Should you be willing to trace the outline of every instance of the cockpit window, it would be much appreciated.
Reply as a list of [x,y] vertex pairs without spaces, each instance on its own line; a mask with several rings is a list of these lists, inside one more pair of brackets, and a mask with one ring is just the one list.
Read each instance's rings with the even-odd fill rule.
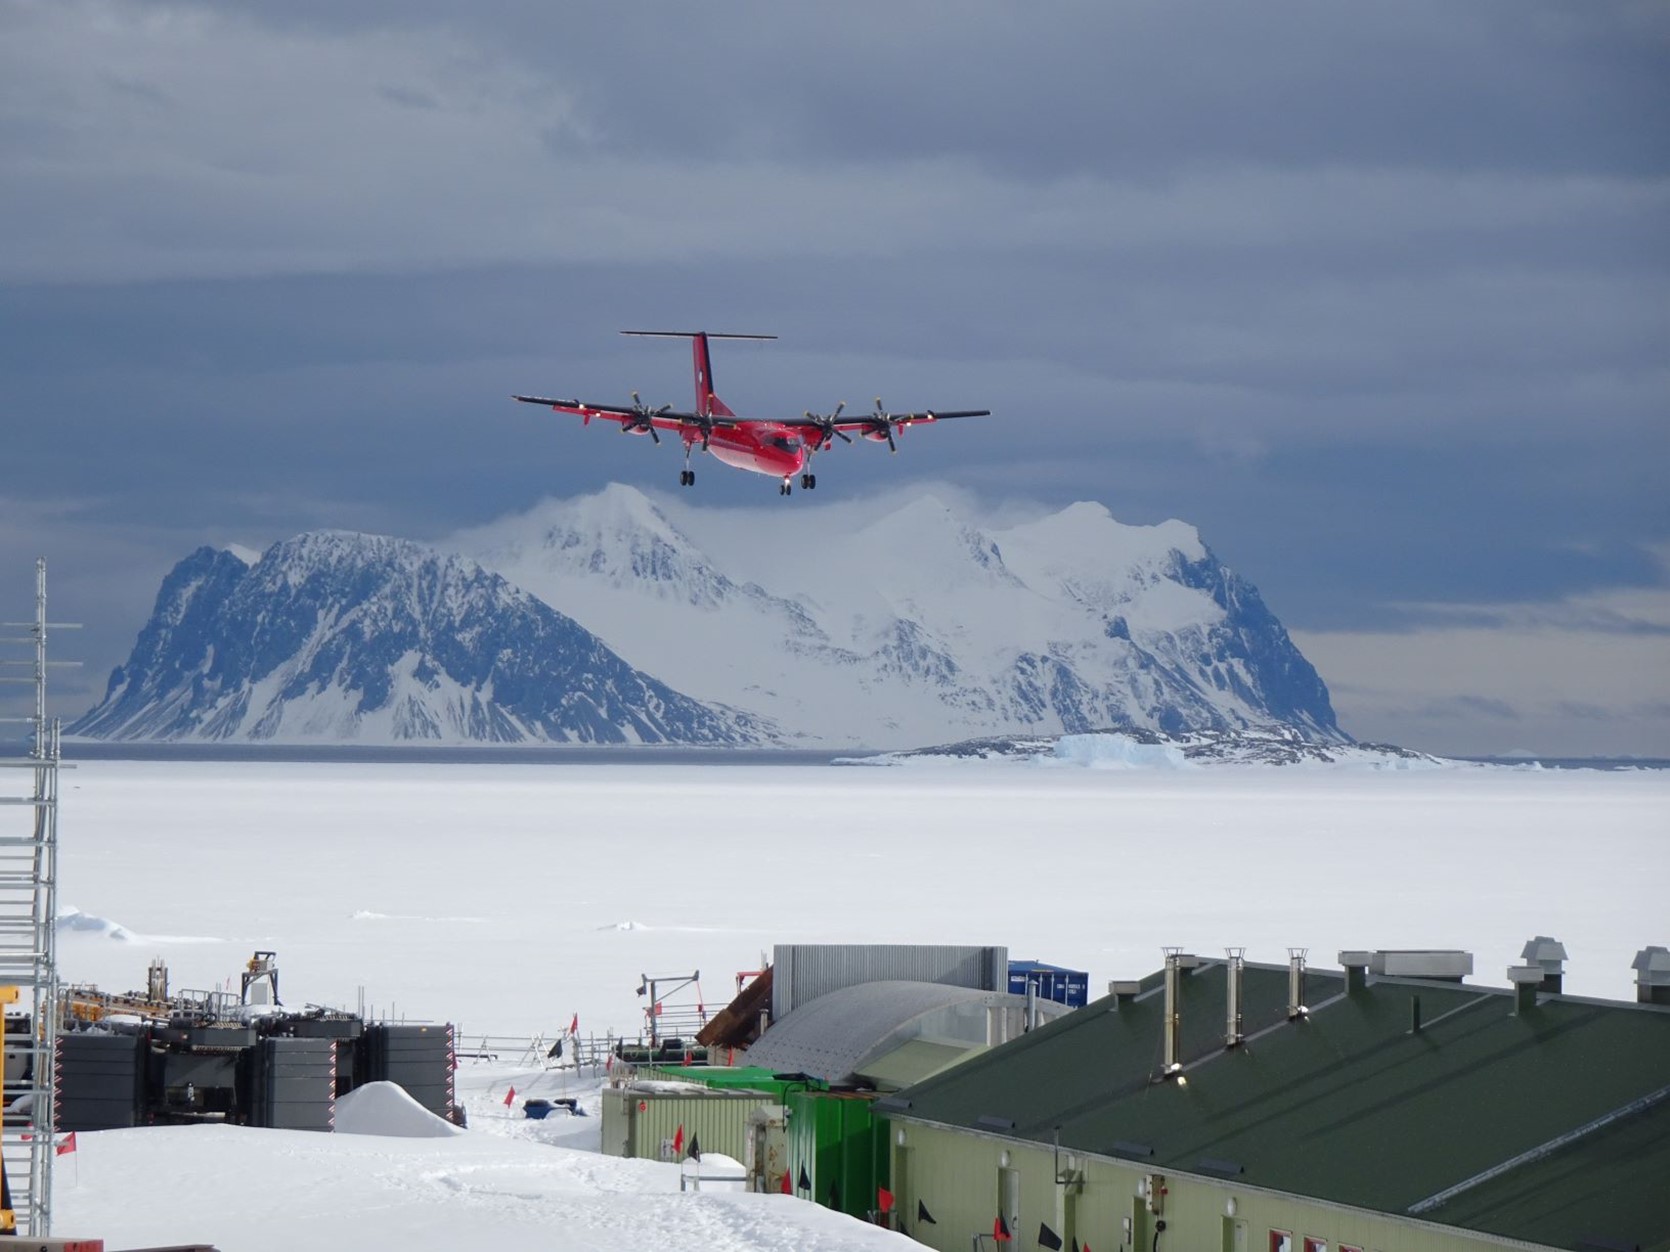
[[792,451],[798,446],[799,442],[798,438],[791,436],[779,435],[772,438],[771,443],[776,447],[785,451]]

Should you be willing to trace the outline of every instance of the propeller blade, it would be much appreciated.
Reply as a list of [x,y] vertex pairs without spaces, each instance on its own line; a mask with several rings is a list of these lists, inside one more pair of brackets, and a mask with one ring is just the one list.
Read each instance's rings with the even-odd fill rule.
[[652,438],[652,442],[657,445],[662,441],[654,425],[649,425],[647,429]]

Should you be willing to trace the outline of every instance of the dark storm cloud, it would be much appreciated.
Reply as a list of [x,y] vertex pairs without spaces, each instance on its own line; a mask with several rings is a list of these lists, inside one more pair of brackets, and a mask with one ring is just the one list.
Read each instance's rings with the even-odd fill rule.
[[[1387,165],[1426,169],[1663,172],[1670,163],[1670,142],[1662,132],[1618,122],[1663,112],[1670,21],[1661,5],[1531,6],[1506,0],[1462,6],[1434,1],[1367,7],[1310,2],[1225,5],[1062,3],[1041,9],[996,2],[908,5],[866,0],[835,6],[636,4],[628,21],[610,4],[491,3],[473,8],[468,33],[573,89],[597,125],[596,142],[621,152],[791,161],[959,156],[1038,179],[1089,171],[1125,176],[1213,163],[1297,166]],[[323,31],[425,25],[445,31],[460,24],[456,3],[296,4],[281,0],[258,6],[266,22]]]
[[[719,390],[745,414],[869,404],[991,406],[1000,419],[912,437],[903,455],[831,458],[824,482],[860,494],[931,473],[999,498],[1103,499],[1123,521],[1185,517],[1300,630],[1520,629],[1617,634],[1655,635],[1663,623],[1574,598],[1663,585],[1670,378],[1670,232],[1670,17],[1660,5],[996,5],[599,5],[294,2],[224,5],[0,3],[0,227],[16,245],[0,261],[0,369],[21,423],[7,450],[32,471],[6,484],[7,576],[36,548],[75,564],[98,560],[100,533],[124,568],[103,604],[85,579],[86,616],[141,617],[161,570],[197,541],[265,543],[308,525],[352,526],[426,537],[612,478],[661,482],[677,459],[510,404],[509,390],[685,401],[685,354],[613,335],[631,325],[778,332],[776,345],[729,345],[717,363]],[[704,475],[703,496],[728,504],[758,499],[746,476]]]
[[1436,720],[1473,721],[1481,716],[1504,721],[1518,721],[1523,717],[1519,710],[1504,701],[1468,695],[1457,695],[1443,700],[1428,702],[1416,712],[1417,716]]

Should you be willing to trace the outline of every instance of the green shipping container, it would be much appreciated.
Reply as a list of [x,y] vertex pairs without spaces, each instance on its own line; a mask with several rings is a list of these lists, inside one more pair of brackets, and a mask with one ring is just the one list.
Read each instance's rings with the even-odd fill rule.
[[[890,1157],[887,1119],[874,1114],[871,1094],[827,1092],[800,1092],[787,1096],[789,1172],[798,1196],[861,1219],[880,1208],[879,1190],[888,1186]],[[810,1188],[798,1186],[803,1177]]]

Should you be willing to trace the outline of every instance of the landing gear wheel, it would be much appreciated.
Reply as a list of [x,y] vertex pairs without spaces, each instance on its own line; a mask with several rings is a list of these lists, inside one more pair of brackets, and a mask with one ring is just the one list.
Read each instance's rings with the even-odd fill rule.
[[780,486],[780,495],[787,496],[791,494],[792,490],[792,486],[788,481],[784,481]]
[[809,490],[814,489],[816,485],[816,479],[815,475],[808,473],[803,473],[800,478],[800,484],[802,489]]
[[680,485],[684,487],[693,486],[695,479],[695,475],[693,470],[687,469],[680,472]]

